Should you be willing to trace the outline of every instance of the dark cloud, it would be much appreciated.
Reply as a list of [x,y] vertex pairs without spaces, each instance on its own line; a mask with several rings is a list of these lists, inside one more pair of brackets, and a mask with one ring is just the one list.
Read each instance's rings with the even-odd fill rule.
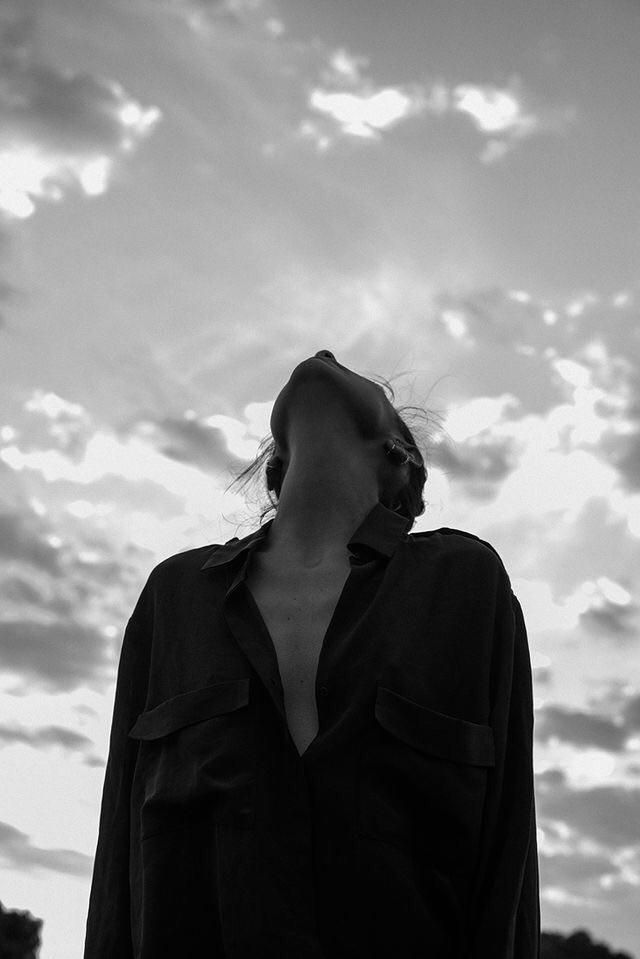
[[113,160],[134,148],[138,140],[149,131],[159,116],[155,108],[144,110],[114,81],[86,73],[72,73],[43,62],[47,44],[38,35],[38,20],[34,4],[20,0],[4,0],[0,22],[0,148],[14,157],[18,168],[21,151],[37,151],[43,167],[43,175],[27,171],[11,199],[5,198],[4,209],[11,215],[23,217],[33,212],[32,199],[44,196],[59,200],[72,180],[89,194],[104,192]]
[[631,731],[640,731],[640,694],[629,697],[623,706],[623,718],[627,728]]
[[563,787],[566,783],[566,775],[564,771],[557,767],[551,767],[543,772],[535,774],[536,791],[538,789],[546,791],[558,787]]
[[[608,909],[607,903],[621,910],[626,899],[632,899],[637,892],[631,881],[627,866],[635,870],[635,862],[640,860],[640,843],[637,827],[637,811],[640,806],[640,789],[628,789],[621,786],[600,786],[588,789],[573,789],[568,786],[565,772],[559,768],[552,768],[535,775],[537,824],[544,834],[539,843],[539,857],[541,888],[554,887],[562,889],[574,896],[600,902]],[[601,882],[603,876],[609,877],[611,886],[603,886]]]
[[580,615],[580,623],[590,631],[599,634],[603,632],[620,636],[628,636],[635,639],[637,635],[637,608],[636,604],[621,605],[602,598],[597,604]]
[[471,438],[454,446],[449,445],[451,441],[442,442],[433,446],[429,458],[430,464],[440,469],[448,476],[463,483],[466,494],[475,499],[486,499],[496,494],[504,478],[517,467],[517,459],[514,452],[514,444],[512,440],[497,439],[485,433]]
[[[99,603],[110,616],[120,620],[127,616],[127,609],[135,599],[141,576],[140,568],[121,558],[100,557],[99,553],[90,561],[75,554],[72,546],[67,546],[64,557],[64,568],[54,582],[34,566],[29,566],[14,573],[0,574],[0,599],[6,607],[10,605],[28,618],[32,613],[46,614],[47,618],[64,619],[72,618],[90,602]],[[124,601],[114,606],[114,593],[120,587]],[[104,552],[106,545],[103,541],[93,547],[83,544],[84,548],[90,549],[99,546]],[[105,590],[106,583],[110,589]]]
[[102,79],[86,74],[67,75],[47,66],[31,64],[16,64],[10,74],[10,88],[0,100],[6,135],[13,134],[38,142],[46,148],[59,149],[63,144],[76,150],[90,152],[97,149],[112,152],[119,146],[123,133],[123,126],[119,114],[121,99],[113,85]]
[[536,685],[544,683],[547,684],[551,682],[553,674],[553,670],[547,666],[533,666],[534,681]]
[[60,576],[63,572],[60,562],[59,550],[47,543],[44,537],[49,532],[42,521],[32,514],[25,511],[20,513],[0,513],[0,555],[7,559],[25,562],[53,576]]
[[611,848],[637,845],[639,841],[638,828],[638,811],[640,807],[640,788],[627,788],[617,785],[606,785],[583,789],[573,789],[567,786],[565,776],[558,770],[550,770],[543,775],[536,776],[536,806],[539,825],[544,829],[546,820],[560,820],[581,834],[582,838],[592,840]]
[[92,747],[92,741],[87,737],[72,730],[59,726],[52,725],[35,729],[30,729],[13,725],[11,726],[0,726],[0,745],[10,745],[16,743],[22,743],[39,749],[54,746],[59,746],[71,752],[83,752]]
[[221,472],[235,467],[244,462],[229,452],[223,432],[197,420],[173,417],[167,417],[159,420],[143,420],[137,422],[134,432],[143,427],[145,434],[145,439],[152,442],[162,454],[175,460],[196,466],[206,472]]
[[26,619],[0,622],[0,669],[20,676],[20,684],[15,692],[31,692],[34,684],[48,692],[66,692],[85,684],[100,690],[112,679],[113,667],[107,656],[109,644],[97,630],[70,620],[62,620],[47,624]]
[[94,862],[91,857],[73,850],[65,849],[44,849],[33,845],[26,834],[7,823],[0,822],[0,858],[5,868],[14,869],[24,873],[31,873],[35,871],[44,870],[79,876],[89,876]]
[[545,854],[544,850],[539,850],[540,882],[542,888],[549,886],[571,888],[573,892],[578,887],[588,884],[594,879],[606,874],[617,873],[618,869],[606,855],[595,853],[558,853],[553,855]]
[[106,762],[103,758],[93,755],[85,758],[83,762],[86,765],[90,767],[102,768],[106,767]]
[[[69,520],[64,530],[63,543],[58,549],[51,546],[44,539],[54,531],[47,522],[24,507],[0,515],[0,557],[6,567],[0,575],[0,600],[4,613],[0,626],[0,669],[16,675],[15,695],[26,694],[34,684],[49,691],[67,691],[86,684],[101,691],[113,681],[115,644],[95,624],[115,625],[121,637],[152,563],[148,553],[130,545],[121,548],[114,557],[114,546],[95,531],[88,536],[83,524]],[[92,622],[86,623],[87,610],[91,610]]]
[[603,678],[598,688],[587,695],[587,702],[592,712],[620,715],[630,728],[634,728],[632,718],[631,723],[624,718],[628,709],[634,714],[635,708],[634,703],[636,703],[640,695],[630,684],[628,677],[622,676],[616,678],[612,677]]
[[[148,560],[148,552],[130,546],[127,551],[131,556],[113,556],[113,544],[106,539],[82,530],[83,539],[81,543],[65,543],[57,548],[51,545],[46,539],[59,531],[23,504],[11,512],[0,513],[0,555],[4,560],[20,563],[29,569],[8,573],[0,585],[0,589],[5,599],[35,604],[59,615],[66,615],[108,582],[111,587],[119,585],[133,589],[139,579],[139,564]],[[64,577],[64,588],[58,581],[53,589],[46,591],[42,586],[42,576],[59,580]],[[90,561],[79,554],[86,551],[95,554]]]
[[621,477],[625,489],[630,492],[637,492],[640,488],[640,425],[632,426],[628,433],[621,435],[613,433],[603,439],[602,448],[610,464],[616,468]]
[[17,605],[28,604],[38,605],[43,597],[41,590],[30,581],[18,575],[7,575],[0,586],[0,590],[3,600]]
[[536,712],[535,737],[538,741],[546,742],[553,737],[582,746],[622,752],[626,740],[630,734],[630,730],[623,725],[619,725],[607,717],[561,706],[547,704]]

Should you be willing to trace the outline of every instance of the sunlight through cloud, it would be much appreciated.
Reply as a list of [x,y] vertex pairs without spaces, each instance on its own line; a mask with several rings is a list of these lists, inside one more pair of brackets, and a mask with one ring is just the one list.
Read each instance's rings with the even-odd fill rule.
[[[129,96],[118,83],[84,74],[58,74],[48,67],[34,67],[30,85],[26,70],[14,71],[6,76],[0,94],[0,119],[3,129],[0,135],[0,210],[7,218],[25,219],[34,214],[38,200],[60,202],[70,187],[75,186],[87,197],[102,195],[108,188],[118,156],[132,151],[141,139],[150,133],[162,114],[157,107],[144,108]],[[64,104],[64,124],[58,123],[56,94]],[[38,95],[39,86],[53,87],[56,92],[46,97]]]

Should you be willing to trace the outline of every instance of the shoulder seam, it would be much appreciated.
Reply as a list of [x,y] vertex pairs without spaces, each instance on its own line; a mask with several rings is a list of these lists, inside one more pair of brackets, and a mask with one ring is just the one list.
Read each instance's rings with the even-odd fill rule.
[[419,531],[410,535],[413,537],[425,537],[436,533],[460,535],[473,540],[482,544],[491,550],[497,557],[504,568],[504,565],[501,556],[491,543],[468,531],[455,528],[443,527],[437,529],[425,531]]

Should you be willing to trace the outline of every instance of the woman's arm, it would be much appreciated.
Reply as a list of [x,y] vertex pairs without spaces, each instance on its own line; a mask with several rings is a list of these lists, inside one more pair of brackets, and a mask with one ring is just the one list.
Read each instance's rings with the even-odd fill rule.
[[495,698],[491,721],[496,746],[496,765],[487,792],[482,850],[474,886],[473,905],[469,929],[470,959],[540,959],[540,921],[539,884],[533,766],[533,696],[531,664],[526,629],[521,607],[515,595],[510,591],[510,609],[503,612],[500,628],[503,634],[498,646],[494,677]]
[[147,581],[125,630],[119,661],[108,758],[104,782],[97,843],[88,911],[84,952],[85,959],[132,959],[133,951],[130,920],[129,868],[130,818],[130,794],[138,744],[127,735],[136,718],[144,708],[147,687],[152,613],[150,589]]

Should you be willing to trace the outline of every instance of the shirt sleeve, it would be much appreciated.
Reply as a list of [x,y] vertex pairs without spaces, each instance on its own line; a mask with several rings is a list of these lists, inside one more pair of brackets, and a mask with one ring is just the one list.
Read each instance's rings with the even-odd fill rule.
[[130,819],[130,795],[138,743],[127,735],[135,720],[144,707],[148,676],[148,640],[151,632],[150,589],[148,580],[125,629],[118,668],[108,756],[105,775],[86,927],[84,959],[133,959],[133,950],[130,919],[129,870]]
[[490,774],[485,802],[483,840],[475,879],[469,930],[469,959],[540,959],[540,921],[539,882],[533,766],[533,699],[532,674],[526,628],[520,603],[509,588],[510,602],[505,602],[497,626],[500,634],[495,655],[494,684],[494,702],[491,719],[494,735],[496,763]]

